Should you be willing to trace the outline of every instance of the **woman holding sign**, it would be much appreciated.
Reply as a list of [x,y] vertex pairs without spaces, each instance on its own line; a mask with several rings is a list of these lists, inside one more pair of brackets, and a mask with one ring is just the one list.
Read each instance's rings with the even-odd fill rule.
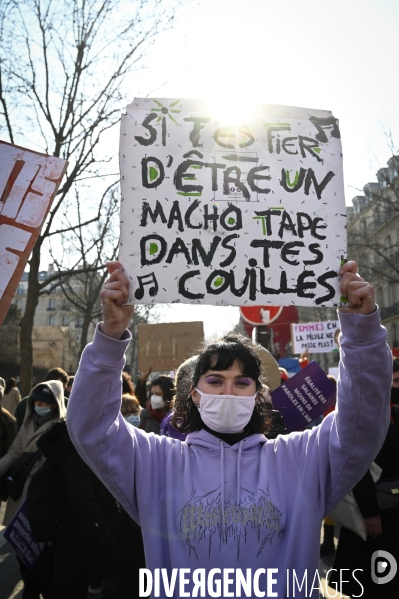
[[[338,408],[316,428],[268,440],[262,433],[266,431],[269,412],[261,397],[260,364],[250,342],[231,336],[211,344],[200,353],[194,372],[190,396],[184,406],[177,406],[176,425],[190,432],[185,442],[142,432],[128,425],[120,414],[121,392],[120,378],[130,334],[126,329],[135,308],[124,304],[128,297],[128,281],[118,261],[107,264],[110,276],[102,291],[104,319],[98,326],[93,342],[85,349],[75,381],[68,410],[68,425],[72,439],[84,459],[142,529],[148,570],[142,573],[141,596],[222,596],[317,597],[320,584],[318,577],[320,527],[324,516],[332,510],[368,468],[384,438],[389,417],[389,392],[392,360],[386,341],[386,331],[380,324],[372,287],[357,275],[356,263],[350,261],[341,268],[341,293],[349,299],[346,307],[340,308],[342,361],[338,386]],[[369,368],[377,353],[380,357],[378,370]]]

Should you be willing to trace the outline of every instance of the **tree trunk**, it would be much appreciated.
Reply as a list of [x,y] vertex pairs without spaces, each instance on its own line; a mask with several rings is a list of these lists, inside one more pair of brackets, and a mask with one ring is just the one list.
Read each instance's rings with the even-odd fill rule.
[[34,321],[35,310],[38,303],[40,290],[39,283],[40,246],[37,242],[33,249],[31,258],[29,262],[30,266],[30,270],[28,280],[28,289],[27,298],[24,315],[21,320],[20,331],[20,346],[21,366],[20,370],[21,384],[21,393],[23,397],[29,394],[31,389],[32,381],[33,350],[32,345],[32,333]]

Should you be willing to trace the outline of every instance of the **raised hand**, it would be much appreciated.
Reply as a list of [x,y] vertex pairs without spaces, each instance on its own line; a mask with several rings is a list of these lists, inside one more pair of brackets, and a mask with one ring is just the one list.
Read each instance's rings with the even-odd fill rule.
[[101,325],[101,332],[105,335],[120,340],[128,325],[134,313],[134,305],[123,305],[129,299],[129,281],[126,275],[124,274],[122,265],[117,261],[111,261],[105,264],[110,275],[103,287],[101,293],[101,297],[103,313],[103,322]]
[[349,261],[340,268],[339,274],[341,277],[340,287],[342,296],[348,299],[348,303],[344,307],[340,307],[339,311],[346,313],[357,313],[365,315],[369,315],[375,311],[376,307],[374,295],[374,288],[361,277],[357,273],[357,263],[353,261]]
[[142,383],[145,383],[149,375],[151,374],[152,370],[152,366],[146,371],[141,373],[139,378]]

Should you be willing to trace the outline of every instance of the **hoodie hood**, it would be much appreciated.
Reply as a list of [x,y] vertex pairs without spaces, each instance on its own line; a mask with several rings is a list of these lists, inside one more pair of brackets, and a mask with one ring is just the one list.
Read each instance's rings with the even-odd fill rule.
[[34,410],[34,401],[32,396],[35,390],[39,387],[46,386],[50,390],[56,401],[58,408],[58,413],[57,417],[60,419],[64,419],[66,416],[66,410],[64,398],[64,388],[62,383],[58,380],[49,380],[51,381],[42,382],[37,385],[32,389],[27,402],[27,407],[25,415],[24,421],[33,416]]

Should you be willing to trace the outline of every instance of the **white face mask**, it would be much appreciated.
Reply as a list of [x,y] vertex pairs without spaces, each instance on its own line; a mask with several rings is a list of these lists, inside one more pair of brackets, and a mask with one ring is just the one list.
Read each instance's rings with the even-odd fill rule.
[[163,398],[157,395],[152,395],[150,399],[152,409],[161,409],[166,406],[165,405]]
[[197,406],[203,421],[209,428],[217,432],[224,433],[236,433],[242,431],[250,420],[255,406],[256,393],[252,396],[218,395],[205,394],[196,388],[200,396],[200,405]]

